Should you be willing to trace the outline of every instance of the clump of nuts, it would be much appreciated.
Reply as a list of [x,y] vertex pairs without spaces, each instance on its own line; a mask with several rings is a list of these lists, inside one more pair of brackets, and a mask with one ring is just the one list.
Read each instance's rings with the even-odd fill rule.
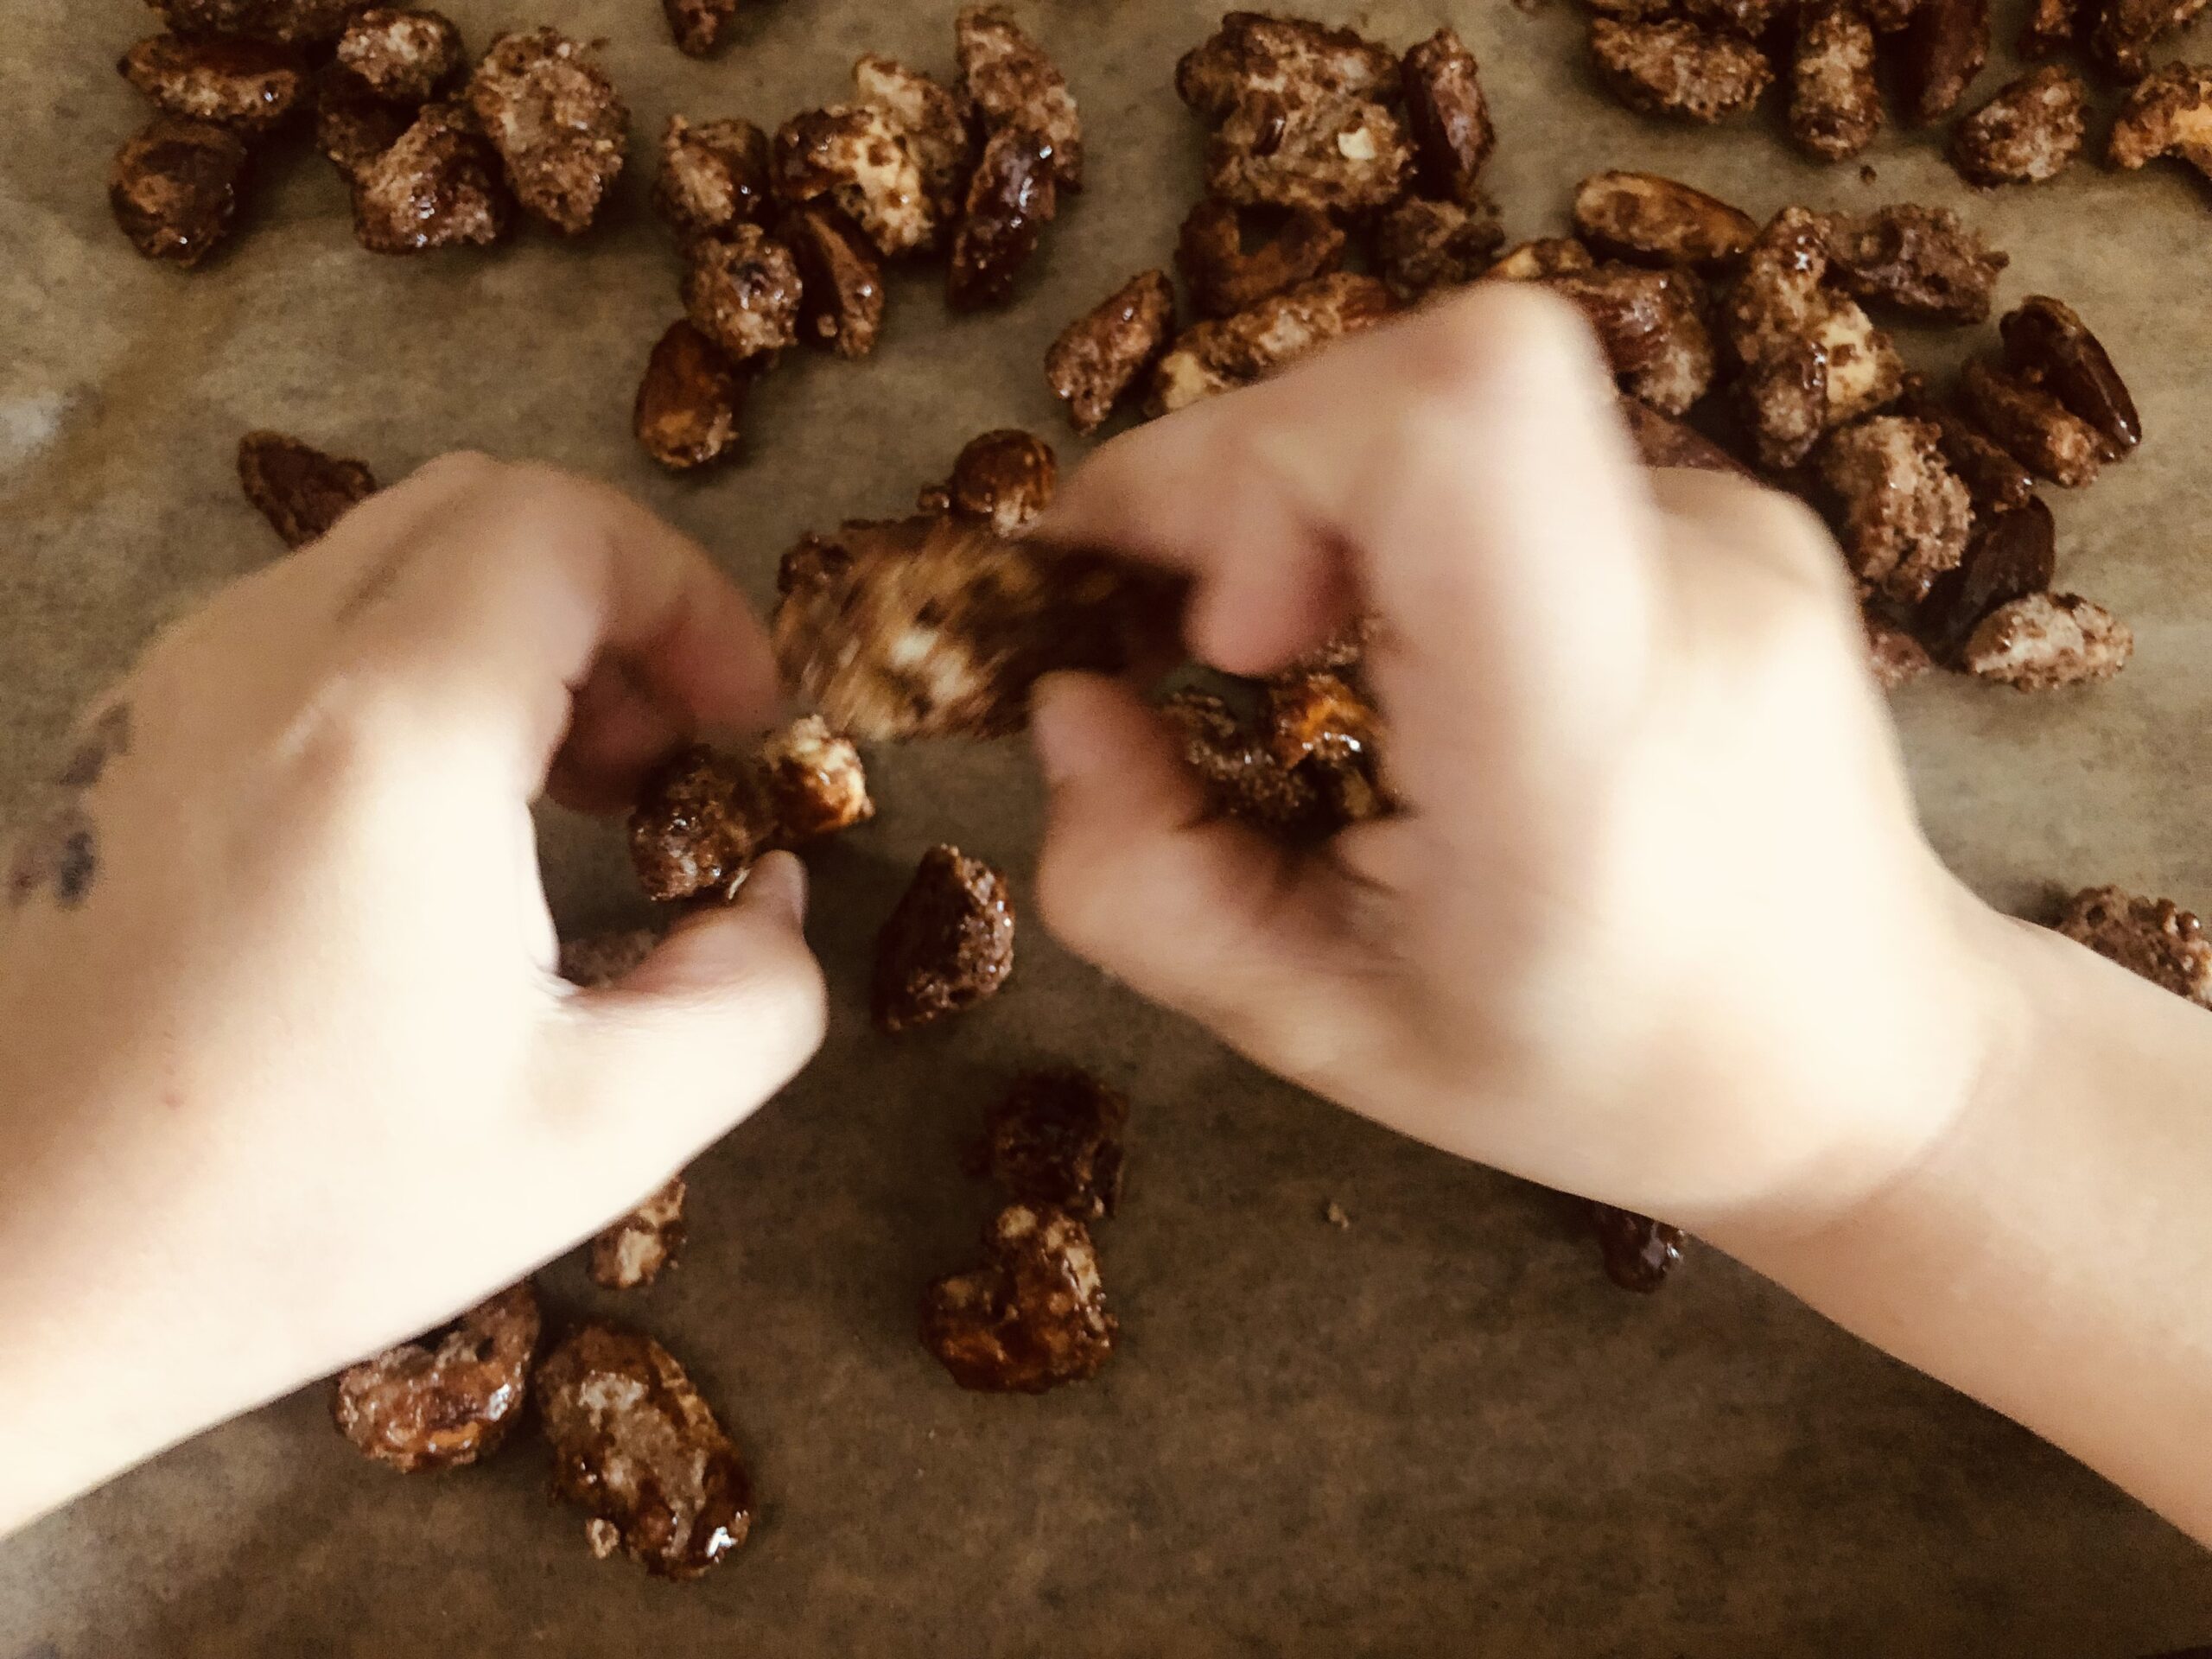
[[1013,971],[1016,913],[1008,884],[1000,870],[949,845],[938,845],[925,853],[908,888],[878,936],[873,994],[873,1017],[882,1030],[896,1034],[966,1010],[997,994]]
[[633,865],[647,897],[664,903],[707,894],[732,899],[758,858],[772,849],[794,848],[866,821],[874,811],[856,747],[811,715],[768,737],[749,755],[734,755],[696,743],[678,751],[646,778],[631,817],[629,831]]
[[237,463],[241,486],[248,501],[264,517],[289,548],[300,548],[321,538],[352,507],[378,491],[377,480],[365,461],[331,455],[293,438],[269,430],[254,430],[239,440]]
[[2204,939],[2198,917],[2169,900],[2139,896],[2112,886],[2082,890],[2072,898],[2056,925],[2056,931],[2148,981],[2202,1006],[2212,1007],[2212,942]]
[[1240,714],[1219,696],[1195,690],[1179,691],[1163,701],[1160,711],[1179,739],[1183,760],[1203,783],[1210,810],[1247,823],[1290,846],[1313,845],[1353,824],[1386,815],[1394,806],[1382,773],[1385,735],[1379,713],[1347,676],[1351,670],[1303,664],[1267,683],[1251,713]]
[[526,1402],[529,1371],[538,1342],[542,1320],[535,1294],[525,1281],[463,1314],[450,1326],[365,1360],[340,1374],[331,1406],[337,1429],[365,1456],[404,1473],[448,1469],[473,1464],[497,1449],[518,1421]]
[[2063,66],[2048,65],[2009,83],[1953,129],[1948,154],[1962,177],[1979,186],[2045,181],[2057,175],[2082,146],[2087,88],[2078,75]]
[[1948,664],[1958,664],[1976,627],[1992,613],[2012,601],[2048,590],[2056,573],[2055,524],[2047,505],[2032,496],[2021,508],[1981,516],[1958,564],[1938,578],[1915,613],[1912,622],[1919,638]]
[[1106,1308],[1095,1246],[1082,1220],[1051,1206],[1016,1204],[1001,1210],[984,1236],[985,1262],[976,1269],[936,1281],[924,1294],[921,1339],[961,1387],[982,1391],[1039,1393],[1096,1375],[1111,1354],[1118,1324]]

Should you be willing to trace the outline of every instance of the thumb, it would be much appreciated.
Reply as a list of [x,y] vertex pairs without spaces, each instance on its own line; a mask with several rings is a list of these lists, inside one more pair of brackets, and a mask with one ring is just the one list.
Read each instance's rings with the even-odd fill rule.
[[1374,1048],[1380,1035],[1378,979],[1360,917],[1368,896],[1327,850],[1305,855],[1278,845],[1243,824],[1210,815],[1200,780],[1180,761],[1173,732],[1128,687],[1096,677],[1062,674],[1039,683],[1032,729],[1050,792],[1047,831],[1039,871],[1039,905],[1046,924],[1069,947],[1147,996],[1198,1019],[1224,1041],[1263,1065],[1327,1092]]
[[609,1180],[642,1194],[746,1118],[801,1069],[822,1043],[826,1018],[823,976],[803,935],[808,884],[804,865],[780,851],[760,860],[730,906],[698,911],[681,921],[638,968],[611,985],[570,994],[561,1009],[553,1051],[550,1094],[572,1104],[576,1130],[604,1160]]

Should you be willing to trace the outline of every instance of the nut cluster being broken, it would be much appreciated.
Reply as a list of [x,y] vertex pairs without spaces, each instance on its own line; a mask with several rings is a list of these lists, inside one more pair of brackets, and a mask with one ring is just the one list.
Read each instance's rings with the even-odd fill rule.
[[948,304],[961,310],[1006,303],[1064,197],[1082,188],[1083,143],[1079,110],[1064,77],[1043,49],[999,9],[973,4],[958,13],[954,30],[960,78],[951,86],[886,56],[866,54],[853,66],[850,99],[794,116],[771,134],[748,119],[669,120],[653,198],[683,256],[683,318],[670,326],[652,352],[634,406],[634,431],[647,452],[671,470],[693,470],[733,454],[741,439],[743,401],[750,381],[798,343],[854,360],[871,354],[884,327],[887,264],[938,256],[946,261]]

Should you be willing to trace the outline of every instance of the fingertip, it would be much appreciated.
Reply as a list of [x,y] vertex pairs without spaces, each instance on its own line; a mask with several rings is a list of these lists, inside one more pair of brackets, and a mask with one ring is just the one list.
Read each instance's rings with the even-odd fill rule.
[[796,932],[803,931],[808,912],[810,887],[810,876],[803,861],[790,851],[779,850],[767,854],[756,862],[740,892],[737,902],[739,909],[784,925]]
[[1032,695],[1031,740],[1048,785],[1056,787],[1073,783],[1109,766],[1125,745],[1133,720],[1144,718],[1143,704],[1125,686],[1102,676],[1059,671],[1039,679]]

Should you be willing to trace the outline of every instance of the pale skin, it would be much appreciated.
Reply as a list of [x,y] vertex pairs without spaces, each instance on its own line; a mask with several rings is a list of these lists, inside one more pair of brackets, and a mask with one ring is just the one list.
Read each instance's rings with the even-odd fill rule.
[[[1166,732],[1128,687],[1071,677],[1040,688],[1034,739],[1052,794],[1039,893],[1046,921],[1071,946],[1265,1065],[1374,1119],[1464,1157],[1681,1223],[1886,1350],[2018,1419],[2212,1543],[2212,1227],[2196,1173],[2212,1166],[2212,1020],[2073,944],[1993,913],[1946,874],[1920,836],[1835,547],[1793,502],[1734,480],[1637,467],[1580,327],[1543,296],[1493,287],[1111,443],[1075,477],[1041,533],[1101,543],[1191,575],[1193,653],[1236,673],[1279,668],[1358,612],[1382,620],[1370,664],[1405,814],[1296,859],[1207,814]],[[238,585],[168,635],[88,715],[0,915],[0,1529],[20,1524],[187,1436],[447,1317],[591,1233],[747,1116],[814,1052],[825,1016],[796,860],[766,861],[733,908],[690,919],[627,982],[596,993],[562,986],[527,815],[537,795],[612,810],[655,757],[694,730],[758,728],[775,696],[759,624],[696,547],[609,491],[547,473],[457,457],[365,505],[321,543]]]

